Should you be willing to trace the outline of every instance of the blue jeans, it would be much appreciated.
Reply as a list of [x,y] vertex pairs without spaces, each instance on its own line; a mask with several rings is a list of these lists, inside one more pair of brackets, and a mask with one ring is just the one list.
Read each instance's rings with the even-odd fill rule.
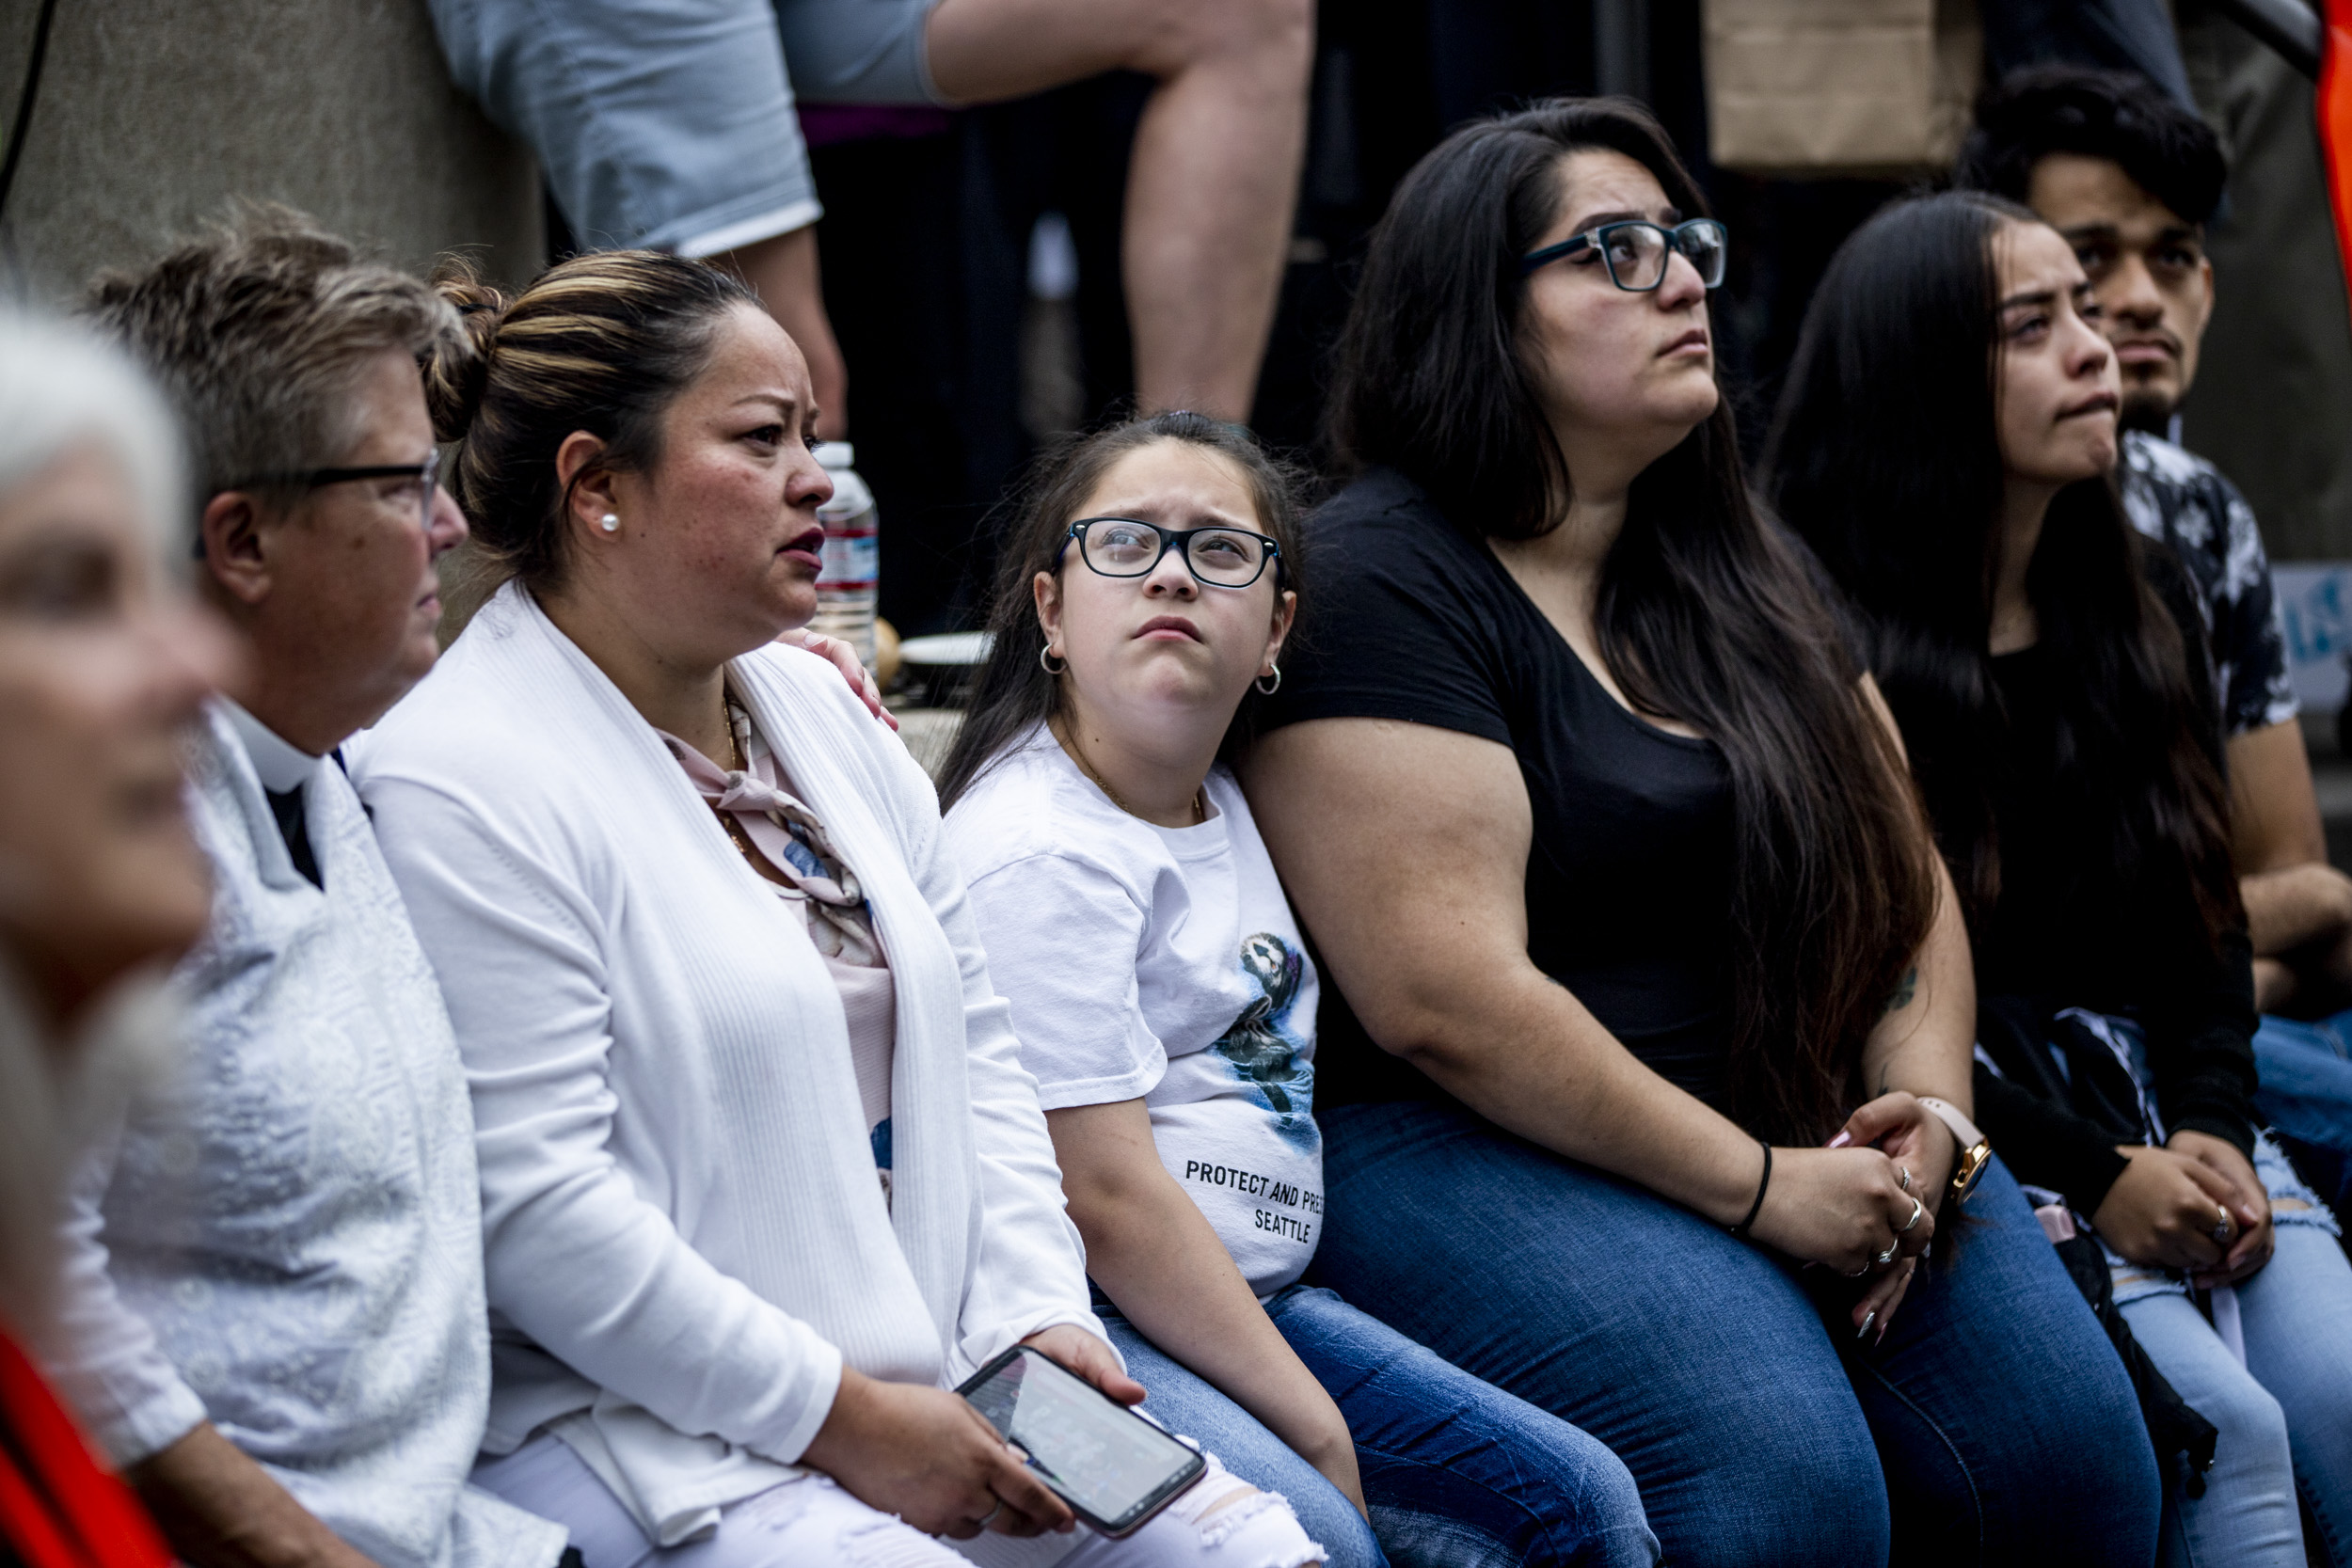
[[1646,1190],[1536,1148],[1454,1108],[1387,1102],[1325,1110],[1327,1215],[1313,1276],[1452,1362],[1581,1427],[1623,1458],[1640,1483],[1649,1523],[1676,1565],[1757,1564],[1987,1563],[2150,1564],[2155,1558],[2162,1493],[2153,1453],[2123,1368],[2003,1166],[1995,1160],[1971,1199],[1959,1246],[1918,1275],[1882,1345],[1859,1347],[1837,1307],[1845,1283],[1819,1270],[1820,1306],[1789,1268]]
[[1101,1313],[1130,1370],[1151,1392],[1146,1407],[1168,1427],[1194,1438],[1241,1478],[1289,1498],[1310,1536],[1327,1548],[1336,1568],[1395,1562],[1419,1568],[1561,1564],[1647,1568],[1659,1555],[1631,1474],[1601,1443],[1565,1422],[1469,1375],[1326,1290],[1294,1286],[1267,1302],[1268,1314],[1285,1339],[1337,1403],[1354,1436],[1372,1528],[1336,1488],[1241,1407],[1160,1351],[1113,1310]]
[[2352,1564],[2352,1267],[2337,1243],[2331,1220],[2266,1135],[2257,1145],[2255,1164],[2272,1198],[2276,1243],[2270,1262],[2234,1290],[2246,1359],[2240,1364],[2175,1275],[2126,1265],[2114,1269],[2119,1302],[2139,1343],[2183,1399],[2219,1430],[2202,1497],[2189,1498],[2168,1487],[2163,1560],[2167,1568],[2299,1568],[2306,1559],[2297,1506],[2298,1490],[2333,1563]]
[[2309,1023],[2265,1015],[2253,1040],[2260,1080],[2255,1105],[2289,1147],[2303,1176],[2341,1215],[2352,1203],[2352,1011]]

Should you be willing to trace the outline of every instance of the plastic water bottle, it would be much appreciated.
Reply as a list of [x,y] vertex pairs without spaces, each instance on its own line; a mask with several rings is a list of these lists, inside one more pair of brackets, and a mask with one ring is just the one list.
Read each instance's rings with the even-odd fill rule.
[[818,509],[824,533],[818,588],[818,607],[810,630],[848,641],[869,671],[876,665],[875,626],[879,571],[878,513],[871,491],[853,467],[853,447],[848,442],[821,442],[812,453],[834,480],[834,496]]

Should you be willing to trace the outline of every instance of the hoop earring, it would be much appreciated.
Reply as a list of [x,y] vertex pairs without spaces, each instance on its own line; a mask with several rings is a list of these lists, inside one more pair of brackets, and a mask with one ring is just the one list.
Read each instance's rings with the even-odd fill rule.
[[1270,676],[1261,676],[1253,683],[1253,689],[1263,695],[1272,696],[1279,689],[1282,679],[1282,673],[1277,663],[1272,666]]
[[1049,645],[1041,647],[1039,658],[1041,667],[1050,676],[1058,677],[1066,673],[1068,667],[1067,658],[1062,658],[1057,666],[1055,661],[1057,657]]
[[599,527],[608,533],[616,532],[620,526],[620,520],[614,513],[608,513],[599,517]]

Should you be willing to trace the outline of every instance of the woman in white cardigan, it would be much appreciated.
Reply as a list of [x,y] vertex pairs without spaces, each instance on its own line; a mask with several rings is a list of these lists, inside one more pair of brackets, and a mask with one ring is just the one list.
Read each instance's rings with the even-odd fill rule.
[[427,370],[441,436],[461,441],[454,488],[481,543],[512,574],[431,675],[360,748],[354,773],[450,1005],[475,1101],[495,1354],[494,1403],[480,1483],[570,1528],[589,1568],[949,1560],[943,1533],[983,1561],[1300,1563],[1319,1559],[1283,1504],[1218,1472],[1129,1541],[1069,1537],[1070,1513],[948,1386],[1014,1342],[1030,1342],[1127,1402],[1142,1397],[1101,1336],[1041,1110],[980,950],[927,779],[823,661],[772,643],[813,614],[826,477],[806,448],[815,415],[800,352],[732,277],[668,256],[619,251],[567,261],[510,302],[459,275],[442,285],[467,315],[473,352]]

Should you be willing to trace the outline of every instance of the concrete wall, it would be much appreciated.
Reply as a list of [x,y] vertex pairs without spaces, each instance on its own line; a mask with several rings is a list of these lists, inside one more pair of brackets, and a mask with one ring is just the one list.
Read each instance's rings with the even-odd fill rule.
[[[54,303],[71,295],[96,267],[140,262],[241,195],[287,201],[395,263],[422,270],[444,249],[472,246],[493,277],[519,282],[543,263],[545,245],[536,175],[529,156],[496,131],[449,82],[422,0],[60,0],[23,165],[0,225],[7,290]],[[39,8],[36,0],[0,0],[0,116],[12,118]]]

